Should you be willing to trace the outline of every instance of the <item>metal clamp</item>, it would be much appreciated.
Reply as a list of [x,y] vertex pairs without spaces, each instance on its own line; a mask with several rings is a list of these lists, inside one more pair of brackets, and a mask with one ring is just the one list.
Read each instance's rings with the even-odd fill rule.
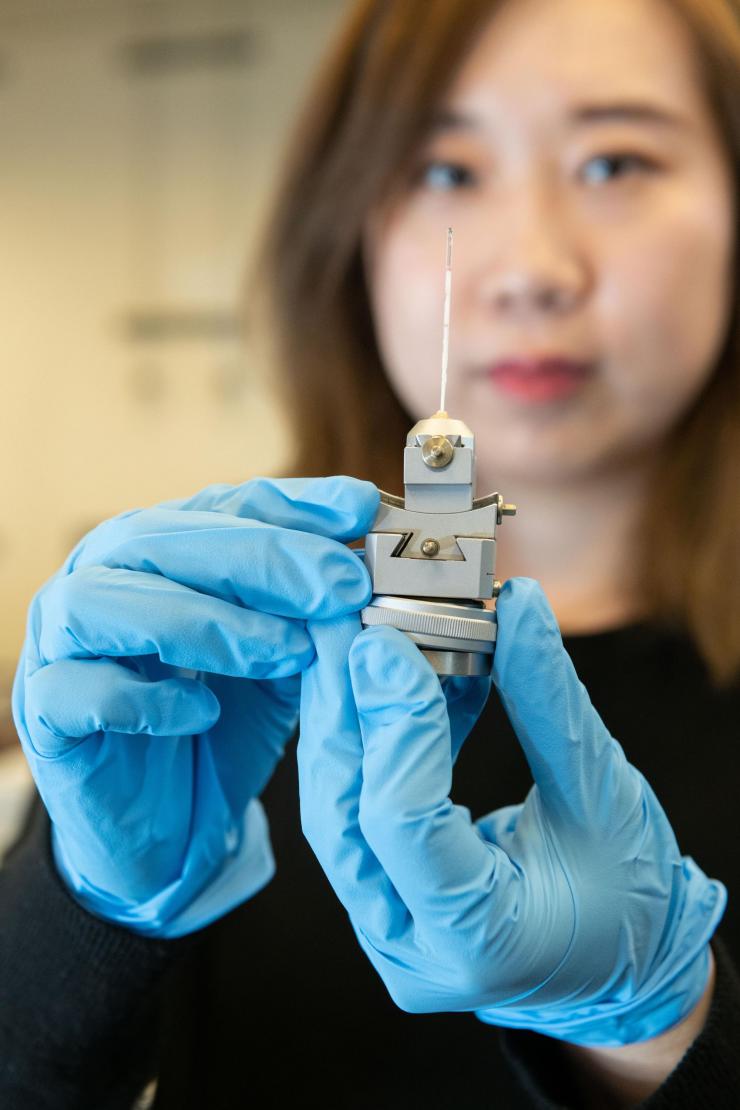
[[495,533],[504,516],[516,514],[516,506],[507,504],[498,492],[475,500],[475,440],[467,425],[441,412],[416,424],[408,433],[404,455],[404,498],[381,492],[381,504],[365,545],[365,561],[373,583],[374,597],[360,615],[364,626],[387,624],[404,631],[424,652],[439,674],[488,674],[496,636],[495,614],[482,603],[498,595],[499,584],[495,579]]

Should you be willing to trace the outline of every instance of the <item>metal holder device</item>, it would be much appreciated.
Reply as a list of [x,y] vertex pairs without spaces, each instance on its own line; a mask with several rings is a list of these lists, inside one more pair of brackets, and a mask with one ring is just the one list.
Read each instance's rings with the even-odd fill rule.
[[365,544],[365,561],[372,580],[374,595],[361,613],[362,626],[388,625],[402,630],[422,651],[438,674],[475,676],[490,673],[496,634],[495,612],[483,603],[497,596],[500,586],[495,580],[495,531],[505,515],[514,515],[517,507],[505,503],[498,492],[475,500],[475,443],[473,433],[462,421],[451,419],[444,410],[419,422],[408,432],[404,454],[404,498],[381,492],[380,508]]

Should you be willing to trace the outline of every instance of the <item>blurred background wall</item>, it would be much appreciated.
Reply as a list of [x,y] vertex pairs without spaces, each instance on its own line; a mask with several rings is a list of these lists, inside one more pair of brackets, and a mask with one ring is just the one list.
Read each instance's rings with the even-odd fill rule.
[[257,473],[276,472],[287,457],[287,430],[271,388],[270,373],[237,319],[243,279],[261,227],[281,149],[304,89],[348,0],[0,0],[0,343],[3,390],[0,402],[0,459],[3,513],[0,517],[0,715],[5,741],[11,741],[8,696],[30,598],[81,535],[98,521],[127,508],[185,495],[214,481],[239,482]]

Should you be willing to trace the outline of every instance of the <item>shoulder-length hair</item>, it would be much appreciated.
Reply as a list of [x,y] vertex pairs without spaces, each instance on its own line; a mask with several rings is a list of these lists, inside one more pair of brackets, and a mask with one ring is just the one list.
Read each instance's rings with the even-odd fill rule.
[[[500,4],[500,0],[359,0],[334,43],[294,130],[257,270],[268,302],[268,326],[296,447],[293,474],[349,473],[396,492],[401,488],[401,445],[413,420],[392,391],[378,351],[363,270],[360,241],[368,213],[386,199],[427,132],[432,115],[478,31]],[[643,599],[653,619],[687,630],[717,683],[729,683],[740,670],[740,371],[738,254],[735,242],[734,307],[730,329],[716,368],[701,396],[666,437],[645,506],[636,560]],[[692,31],[705,92],[740,181],[740,7],[737,0],[670,0]]]

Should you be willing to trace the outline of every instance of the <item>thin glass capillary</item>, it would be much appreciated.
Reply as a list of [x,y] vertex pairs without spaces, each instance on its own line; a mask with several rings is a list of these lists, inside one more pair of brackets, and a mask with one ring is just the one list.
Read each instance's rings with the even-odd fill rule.
[[453,230],[448,226],[447,233],[444,302],[443,319],[442,363],[441,372],[440,413],[445,413],[448,370],[449,340],[450,308],[451,304]]

